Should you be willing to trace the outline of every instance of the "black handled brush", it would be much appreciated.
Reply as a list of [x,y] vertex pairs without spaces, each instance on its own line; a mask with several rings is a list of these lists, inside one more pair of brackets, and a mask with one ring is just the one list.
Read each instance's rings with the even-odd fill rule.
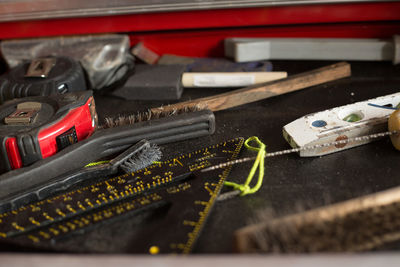
[[137,171],[146,167],[161,159],[161,152],[158,146],[150,144],[147,140],[142,140],[130,147],[118,156],[103,164],[89,166],[54,178],[38,186],[31,188],[26,188],[10,198],[0,201],[0,213],[2,213],[13,210],[33,202],[45,199],[62,191],[64,191],[77,184],[86,181],[108,176],[115,175],[121,170],[126,173]]
[[26,192],[27,189],[39,187],[59,176],[82,167],[90,163],[125,150],[132,145],[143,139],[145,139],[152,143],[161,144],[180,141],[212,134],[215,130],[215,118],[212,112],[208,110],[202,110],[174,115],[177,111],[170,113],[158,114],[150,113],[145,116],[134,116],[130,118],[121,119],[109,122],[108,126],[115,127],[99,129],[90,137],[67,147],[53,156],[39,161],[30,166],[8,172],[0,176],[0,200],[8,199],[18,195],[21,191]]

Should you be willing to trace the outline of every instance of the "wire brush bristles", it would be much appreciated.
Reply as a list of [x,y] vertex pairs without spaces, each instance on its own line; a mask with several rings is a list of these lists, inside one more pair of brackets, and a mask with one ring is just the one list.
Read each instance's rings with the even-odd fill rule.
[[400,240],[400,186],[392,189],[339,203],[275,219],[272,219],[240,229],[235,233],[236,247],[241,252],[268,252],[291,253],[320,252],[353,252],[366,251],[378,248],[386,244]]
[[132,124],[161,118],[173,116],[185,113],[200,111],[206,109],[204,106],[198,105],[194,105],[196,106],[191,106],[185,107],[181,109],[175,109],[167,111],[162,111],[162,107],[157,111],[153,111],[149,110],[145,112],[139,112],[136,114],[125,115],[121,115],[115,118],[105,118],[105,122],[102,128],[111,128],[126,125],[132,125]]
[[161,159],[162,153],[160,149],[157,145],[148,143],[143,148],[143,149],[133,155],[128,159],[123,162],[120,166],[121,169],[126,173],[130,173],[145,168],[150,165],[154,163],[152,162],[158,161]]

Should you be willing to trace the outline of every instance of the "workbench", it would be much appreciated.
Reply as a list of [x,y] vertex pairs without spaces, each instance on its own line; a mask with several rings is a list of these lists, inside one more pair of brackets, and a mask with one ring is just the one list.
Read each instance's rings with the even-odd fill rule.
[[[216,203],[193,250],[194,254],[230,254],[235,253],[233,234],[237,229],[260,220],[260,214],[271,219],[380,191],[399,185],[398,175],[400,165],[395,163],[400,154],[392,146],[389,138],[384,138],[369,144],[320,157],[301,158],[298,154],[290,154],[266,159],[264,183],[259,191],[251,195],[239,196]],[[213,135],[161,146],[164,160],[221,142],[238,137],[258,136],[267,146],[267,151],[272,152],[291,148],[281,135],[283,126],[304,115],[397,92],[400,84],[400,67],[387,62],[350,62],[352,71],[351,77],[226,110],[215,112],[216,130]],[[157,222],[157,217],[151,212],[131,216],[124,216],[97,226],[83,234],[79,233],[67,237],[60,247],[54,246],[56,252],[108,253],[131,254],[136,244],[129,242],[144,223]],[[150,108],[169,103],[158,101],[128,101],[107,95],[95,93],[95,99],[100,122],[106,117],[143,112]],[[332,64],[327,61],[273,61],[274,71],[287,71],[289,76]],[[185,90],[181,101],[209,96],[228,91],[233,89],[202,89],[194,88]],[[233,166],[227,180],[243,183],[253,163],[249,162]],[[8,246],[2,243],[2,252],[38,251],[31,247]],[[394,243],[378,249],[384,251],[399,249],[399,243]],[[239,157],[251,156],[255,153],[242,148]],[[228,192],[230,188],[224,187],[222,192]]]
[[[257,220],[258,213],[266,213],[273,218],[341,201],[386,189],[400,184],[397,177],[400,170],[400,165],[395,163],[400,154],[392,147],[389,137],[366,145],[325,156],[312,158],[301,158],[296,153],[266,159],[265,176],[262,188],[255,194],[217,202],[194,250],[195,253],[233,253],[233,232],[239,228]],[[258,136],[267,146],[267,151],[271,152],[290,148],[282,136],[282,126],[304,115],[323,110],[380,96],[398,92],[400,67],[380,62],[350,62],[352,67],[352,77],[313,87],[224,111],[215,112],[217,129],[212,136],[162,146],[163,158],[168,158],[237,137]],[[126,229],[135,229],[143,217],[133,218],[119,220],[114,223],[101,226],[86,235],[77,236],[69,241],[71,246],[79,246],[78,250],[111,253],[128,253],[133,245],[129,243],[130,234],[135,232]],[[159,106],[161,102],[135,101],[126,101],[108,96],[95,96],[96,103],[100,118],[140,111]],[[285,70],[291,75],[331,64],[333,62],[309,62],[273,61],[275,71]],[[253,163],[245,163],[234,166],[228,180],[243,183]],[[219,89],[186,89],[182,101],[220,93]],[[242,148],[241,157],[255,154]],[[391,249],[397,247],[393,245],[384,249]]]
[[[216,203],[194,248],[195,257],[175,260],[167,257],[147,258],[131,253],[135,245],[129,241],[143,222],[155,219],[146,213],[135,216],[127,216],[99,226],[83,234],[76,234],[65,240],[65,249],[44,251],[0,243],[1,252],[18,252],[18,254],[1,255],[1,262],[9,266],[18,261],[37,266],[51,265],[66,266],[76,263],[87,266],[111,263],[122,265],[134,262],[138,264],[151,263],[165,266],[186,265],[194,262],[199,265],[223,264],[237,266],[245,264],[262,265],[266,263],[283,266],[293,264],[336,266],[353,262],[389,266],[397,266],[398,255],[387,256],[387,251],[398,251],[400,243],[389,244],[367,255],[357,255],[352,258],[341,255],[318,256],[296,255],[254,257],[250,255],[233,257],[234,249],[233,234],[235,230],[258,221],[261,213],[271,219],[384,190],[400,184],[398,177],[400,165],[396,163],[400,153],[393,148],[388,137],[372,143],[322,157],[302,158],[295,154],[266,158],[264,184],[257,193],[241,197],[237,197]],[[65,13],[56,12],[57,4],[33,11],[21,9],[17,2],[12,6],[14,14],[9,14],[7,3],[0,5],[0,39],[25,38],[117,32],[129,34],[132,45],[142,42],[159,54],[169,53],[185,56],[214,57],[223,55],[223,39],[231,37],[320,37],[353,38],[388,38],[399,32],[399,2],[393,1],[331,1],[326,5],[317,0],[318,5],[301,5],[275,6],[277,1],[232,1],[238,5],[226,10],[225,1],[208,1],[216,10],[207,10],[197,0],[195,7],[185,7],[171,13],[168,5],[159,5],[158,1],[137,1],[139,5],[133,5],[128,1],[120,1],[136,10],[119,8],[110,10],[106,1],[88,3],[87,9],[76,9],[73,3],[62,3]],[[400,85],[400,67],[387,62],[351,62],[352,76],[347,78],[215,113],[216,121],[216,132],[211,136],[161,146],[164,160],[236,137],[258,136],[267,146],[267,151],[271,152],[291,148],[282,137],[282,127],[296,119],[308,114],[351,103],[398,92]],[[167,104],[159,101],[127,101],[110,96],[96,93],[95,98],[98,113],[101,121],[106,117],[145,111],[149,108]],[[329,65],[334,62],[308,61],[273,61],[273,70],[286,71],[291,75]],[[227,92],[229,89],[185,89],[181,101]],[[227,180],[243,183],[253,164],[249,163],[234,165]],[[58,258],[58,254],[50,255],[44,253],[67,252],[78,253]],[[239,157],[251,156],[255,154],[243,148]],[[229,257],[219,258],[208,257],[209,253],[220,256],[224,254]],[[94,9],[91,5],[101,3],[103,9]],[[102,253],[107,255],[83,255],[79,253]],[[20,252],[36,252],[39,254],[25,255]],[[181,4],[188,1],[163,1]],[[85,13],[89,10],[102,13]],[[140,5],[149,7],[144,10]],[[230,190],[225,187],[222,192]]]

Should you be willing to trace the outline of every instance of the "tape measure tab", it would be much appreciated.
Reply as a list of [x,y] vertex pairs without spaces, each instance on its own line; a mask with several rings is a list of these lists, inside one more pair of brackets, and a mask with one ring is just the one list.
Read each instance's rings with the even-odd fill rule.
[[41,103],[37,102],[24,102],[18,104],[17,107],[16,111],[15,111],[4,119],[4,122],[9,125],[15,125],[22,124],[24,125],[29,124],[34,122],[36,117],[38,113],[41,109]]

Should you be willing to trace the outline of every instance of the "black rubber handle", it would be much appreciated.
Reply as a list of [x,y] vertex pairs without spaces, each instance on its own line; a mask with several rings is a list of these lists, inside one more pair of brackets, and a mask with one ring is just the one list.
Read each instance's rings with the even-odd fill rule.
[[79,169],[87,164],[109,155],[120,152],[141,140],[146,139],[150,142],[158,144],[162,144],[195,138],[212,134],[215,130],[215,118],[212,112],[208,110],[183,114],[134,124],[130,125],[107,129],[100,130],[87,139],[70,146],[51,157],[39,161],[28,167],[23,168],[8,172],[0,176],[0,202],[10,198],[20,193],[39,186],[58,176],[73,170]]

